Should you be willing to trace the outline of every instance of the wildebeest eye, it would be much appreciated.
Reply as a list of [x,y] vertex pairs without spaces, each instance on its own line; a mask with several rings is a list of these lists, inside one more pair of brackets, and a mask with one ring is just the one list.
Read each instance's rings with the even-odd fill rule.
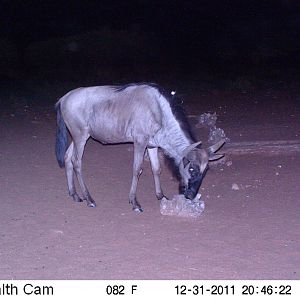
[[189,173],[192,179],[193,178],[197,178],[195,177],[199,176],[199,172],[200,172],[199,168],[196,166],[197,167],[190,166],[189,169]]

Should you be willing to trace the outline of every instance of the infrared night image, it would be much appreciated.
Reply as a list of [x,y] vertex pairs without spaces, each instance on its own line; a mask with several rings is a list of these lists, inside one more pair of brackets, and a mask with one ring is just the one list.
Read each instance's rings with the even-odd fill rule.
[[[196,280],[213,279],[261,279],[300,280],[300,275],[300,42],[300,2],[292,0],[254,1],[112,0],[86,1],[72,0],[0,0],[0,197],[1,201],[0,280],[43,279],[142,279]],[[40,293],[39,288],[27,286],[27,292]]]

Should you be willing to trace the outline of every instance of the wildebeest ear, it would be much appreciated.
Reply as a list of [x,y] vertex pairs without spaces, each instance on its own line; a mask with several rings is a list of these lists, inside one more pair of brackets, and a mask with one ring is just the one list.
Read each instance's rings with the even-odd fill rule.
[[222,158],[226,155],[222,154],[218,154],[212,153],[211,155],[210,153],[209,160],[210,161],[214,161]]
[[182,160],[184,168],[186,168],[186,166],[191,162],[185,157],[184,156]]

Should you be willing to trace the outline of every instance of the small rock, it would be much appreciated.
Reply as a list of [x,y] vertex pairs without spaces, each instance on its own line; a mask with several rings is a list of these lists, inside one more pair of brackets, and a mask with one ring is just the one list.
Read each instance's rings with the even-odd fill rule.
[[238,185],[239,184],[234,183],[232,185],[232,190],[239,190],[240,189]]

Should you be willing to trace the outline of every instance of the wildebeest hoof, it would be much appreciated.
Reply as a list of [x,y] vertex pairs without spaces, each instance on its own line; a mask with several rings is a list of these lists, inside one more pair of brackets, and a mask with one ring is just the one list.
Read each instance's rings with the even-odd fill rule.
[[90,207],[96,207],[96,205],[95,201],[88,201],[87,199],[87,206]]
[[162,194],[157,194],[156,196],[159,201],[163,199],[167,199],[166,198],[164,195],[165,194],[160,193]]
[[140,213],[144,211],[143,210],[141,207],[133,207],[133,211]]

